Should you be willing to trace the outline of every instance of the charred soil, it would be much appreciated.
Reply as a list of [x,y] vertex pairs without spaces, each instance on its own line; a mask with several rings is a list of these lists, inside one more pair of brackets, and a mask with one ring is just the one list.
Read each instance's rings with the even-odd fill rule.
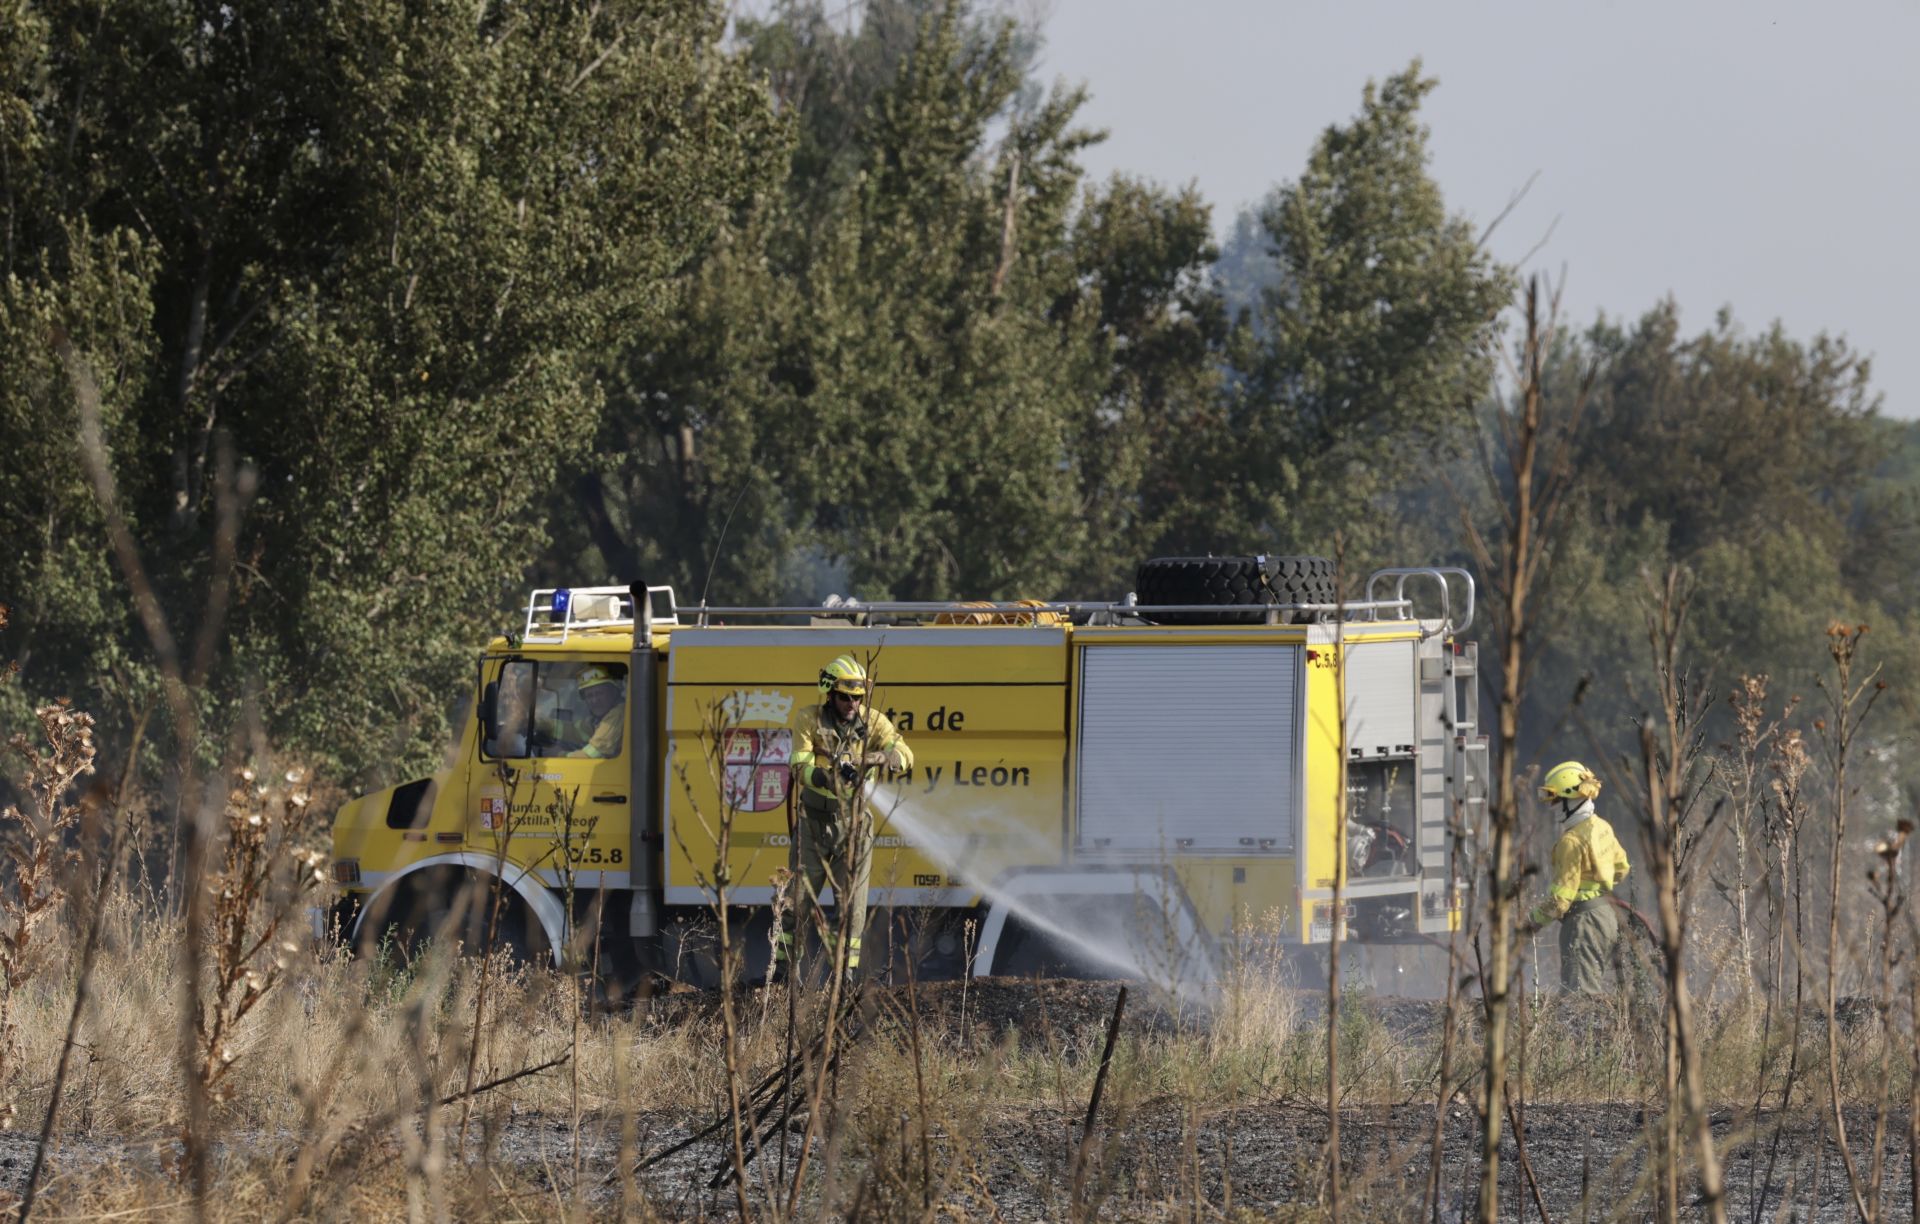
[[[1208,1043],[1218,1018],[1157,1002],[1139,986],[1127,1007],[1113,1073],[1090,1143],[1081,1144],[1088,1091],[1119,986],[1116,982],[999,979],[919,985],[912,1016],[906,987],[874,991],[876,1002],[835,1076],[837,1093],[813,1140],[799,1215],[888,1220],[942,1206],[958,1219],[1163,1218],[1199,1201],[1223,1216],[1314,1218],[1325,1209],[1328,1117],[1311,1073],[1235,1079],[1207,1060],[1231,1061],[1235,1051]],[[446,1152],[441,1175],[451,1184],[511,1189],[496,1205],[575,1204],[592,1216],[632,1213],[640,1202],[657,1218],[733,1216],[730,1126],[642,1168],[636,1167],[726,1117],[724,1086],[716,1073],[711,1093],[676,1106],[622,1108],[604,1098],[586,1102],[577,1135],[571,1117],[497,1093],[476,1106],[466,1152]],[[1503,1218],[1582,1219],[1640,1215],[1654,1202],[1650,1171],[1663,1129],[1660,1113],[1642,1101],[1567,1099],[1550,1082],[1534,1081],[1523,1110],[1524,1159],[1509,1127],[1503,1151]],[[1736,1218],[1846,1219],[1854,1214],[1841,1158],[1819,1110],[1800,1105],[1788,1114],[1721,1109],[1711,1117]],[[1425,1220],[1438,1096],[1432,1073],[1400,1081],[1388,1100],[1377,1072],[1341,1114],[1341,1192],[1350,1219]],[[72,1125],[51,1156],[47,1202],[69,1207],[106,1202],[82,1190],[92,1182],[141,1182],[179,1202],[172,1136],[115,1135]],[[403,1177],[422,1157],[416,1117],[334,1144],[319,1169],[308,1215],[363,1211],[351,1188]],[[1478,1135],[1467,1056],[1442,1120],[1438,1193],[1441,1219],[1468,1219],[1478,1175]],[[1411,1047],[1433,1047],[1444,1025],[1442,1009],[1425,1000],[1343,1000],[1346,1018]],[[310,1135],[230,1131],[218,1161],[225,1175],[255,1171],[262,1186],[285,1174]],[[718,994],[679,991],[634,1005],[637,1036],[716,1027]],[[792,1176],[806,1130],[803,1112],[748,1167],[749,1199],[760,1211]],[[1910,1218],[1905,1112],[1887,1118],[1885,1217]],[[1324,1000],[1305,993],[1286,1002],[1300,1052],[1324,1042]],[[0,1190],[18,1192],[32,1158],[31,1136],[0,1132]],[[747,1026],[785,1023],[786,992],[745,992],[738,1007]],[[1874,1127],[1870,1111],[1848,1114],[1850,1146],[1864,1171]],[[933,1107],[918,1109],[910,1052],[915,1016]],[[1201,1051],[1174,1076],[1142,1051]],[[1566,1004],[1576,1023],[1602,1004]],[[1682,1201],[1692,1203],[1696,1183],[1683,1171]]]

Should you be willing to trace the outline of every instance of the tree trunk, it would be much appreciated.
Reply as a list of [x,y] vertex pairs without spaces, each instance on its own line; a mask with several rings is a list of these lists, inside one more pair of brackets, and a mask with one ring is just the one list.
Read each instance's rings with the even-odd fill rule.
[[629,541],[620,534],[613,522],[602,477],[596,472],[581,473],[575,482],[573,499],[595,547],[602,557],[609,575],[620,580],[637,581],[642,578],[638,559]]

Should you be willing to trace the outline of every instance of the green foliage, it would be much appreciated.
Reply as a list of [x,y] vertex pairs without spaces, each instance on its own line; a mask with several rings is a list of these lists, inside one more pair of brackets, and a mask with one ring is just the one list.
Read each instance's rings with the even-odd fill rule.
[[1743,674],[1769,674],[1775,700],[1812,695],[1814,677],[1828,668],[1826,626],[1835,619],[1875,626],[1871,644],[1909,724],[1916,714],[1910,693],[1920,674],[1911,600],[1899,597],[1911,567],[1892,559],[1913,529],[1914,481],[1897,445],[1911,427],[1880,420],[1865,361],[1836,338],[1797,341],[1777,327],[1749,336],[1723,310],[1701,335],[1684,336],[1676,307],[1667,301],[1628,327],[1607,320],[1556,346],[1546,378],[1550,400],[1563,412],[1573,401],[1582,370],[1597,370],[1591,400],[1570,458],[1578,477],[1544,587],[1534,638],[1542,653],[1532,680],[1523,754],[1567,755],[1555,747],[1584,741],[1574,714],[1600,739],[1581,747],[1613,759],[1637,754],[1633,722],[1653,701],[1643,617],[1648,578],[1678,563],[1697,577],[1687,636],[1690,664],[1716,694]]
[[1131,586],[1136,562],[1162,549],[1169,519],[1184,504],[1195,475],[1177,464],[1189,433],[1223,427],[1219,406],[1227,375],[1222,363],[1229,328],[1221,293],[1202,272],[1214,257],[1210,210],[1192,189],[1172,195],[1119,177],[1087,193],[1072,239],[1079,284],[1087,286],[1098,305],[1094,339],[1109,377],[1096,391],[1093,409],[1080,415],[1075,450],[1081,457],[1080,513],[1094,542],[1068,594],[1115,592]]
[[1889,610],[1920,608],[1920,566],[1906,560],[1920,556],[1920,421],[1874,420],[1869,449],[1880,457],[1864,489],[1855,497],[1848,526],[1849,545],[1842,559],[1850,586]]
[[1188,463],[1213,475],[1213,483],[1189,503],[1176,536],[1198,548],[1207,535],[1241,548],[1273,552],[1276,539],[1324,551],[1337,528],[1359,555],[1377,553],[1386,539],[1383,526],[1357,511],[1405,483],[1424,463],[1432,440],[1466,422],[1490,372],[1486,342],[1510,291],[1510,279],[1478,245],[1466,220],[1447,213],[1440,191],[1427,172],[1427,130],[1417,121],[1420,101],[1436,84],[1415,65],[1364,93],[1361,112],[1350,124],[1326,129],[1299,181],[1276,192],[1261,219],[1280,267],[1233,347],[1234,392],[1227,402],[1226,429],[1204,432]]
[[[597,453],[567,490],[578,527],[561,554],[593,546],[606,576],[664,581],[720,600],[818,598],[826,580],[871,597],[931,598],[1119,594],[1139,558],[1157,551],[1326,546],[1337,522],[1356,552],[1383,550],[1389,535],[1352,506],[1372,503],[1408,473],[1424,445],[1462,418],[1487,367],[1480,347],[1507,283],[1427,177],[1418,102],[1431,85],[1412,70],[1367,93],[1361,117],[1326,134],[1303,179],[1279,193],[1265,222],[1280,258],[1265,280],[1278,285],[1234,334],[1208,267],[1216,257],[1208,208],[1197,196],[1125,180],[1087,185],[1075,157],[1095,137],[1074,127],[1078,92],[1037,93],[1027,81],[1025,44],[1013,26],[983,27],[956,4],[886,6],[849,34],[802,4],[746,29],[749,60],[769,66],[776,95],[797,105],[787,193],[753,207],[709,261],[680,282],[682,311],[622,357]],[[923,15],[911,48],[899,49],[907,10]]]
[[[263,691],[270,732],[355,769],[431,759],[445,737],[444,707],[473,645],[545,536],[537,510],[559,464],[591,441],[601,399],[588,359],[666,308],[665,283],[697,253],[731,205],[760,184],[776,126],[765,98],[737,62],[719,53],[720,14],[705,3],[558,5],[535,10],[382,4],[336,9],[249,3],[197,6],[140,1],[49,6],[43,55],[16,71],[9,105],[26,103],[46,191],[7,199],[12,299],[67,302],[83,234],[151,284],[118,362],[87,353],[117,404],[112,458],[127,511],[177,634],[194,626],[207,587],[216,475],[226,447],[259,489],[244,522],[225,695]],[[23,388],[4,441],[13,486],[32,435],[28,420],[71,421],[70,394],[52,374]],[[49,544],[9,562],[0,584],[21,601],[75,599],[36,580],[63,555]],[[63,682],[91,663],[70,647],[38,657],[30,684]],[[103,609],[124,604],[120,578],[99,567],[73,577]],[[32,327],[8,332],[8,355],[48,369]],[[141,658],[124,625],[80,626]],[[71,455],[51,467],[56,488],[71,484]]]
[[[796,138],[784,186],[786,195],[803,216],[789,236],[803,239],[824,223],[864,167],[873,106],[895,81],[929,21],[940,19],[949,7],[946,0],[868,0],[860,5],[858,22],[849,23],[847,6],[815,0],[779,0],[766,18],[742,17],[737,28],[745,61],[764,74],[777,108],[792,119]],[[979,49],[1004,39],[1015,69],[1024,78],[1036,57],[1037,41],[1033,32],[1008,25],[1003,19],[956,5],[951,18],[961,39]]]
[[[203,703],[208,728],[231,728],[244,698],[258,694],[267,734],[332,772],[413,771],[437,759],[474,644],[500,625],[531,579],[671,582],[685,599],[811,601],[834,589],[905,598],[1121,595],[1141,558],[1163,552],[1345,550],[1348,566],[1457,558],[1454,497],[1427,470],[1440,455],[1459,490],[1480,487],[1462,442],[1489,381],[1496,318],[1511,285],[1430,178],[1419,65],[1385,79],[1216,250],[1209,206],[1193,191],[1083,174],[1082,92],[1037,85],[1038,33],[970,0],[873,0],[855,18],[821,0],[783,0],[722,45],[723,11],[699,0],[333,7],[0,1],[0,464],[6,480],[0,596],[15,607],[3,657],[21,660],[22,682],[0,687],[0,718],[65,693],[101,708],[108,740],[153,699],[156,672],[77,452],[74,393],[59,337],[96,381],[118,495],[175,636],[192,639],[211,583],[222,465],[247,489],[226,643]],[[1703,658],[1796,679],[1818,664],[1827,615],[1909,630],[1920,589],[1920,428],[1879,420],[1866,362],[1839,340],[1742,333],[1728,315],[1689,338],[1670,305],[1560,341],[1548,381],[1564,397],[1589,364],[1602,371],[1576,460],[1583,477],[1545,588],[1531,732],[1557,736],[1585,675],[1589,719],[1614,736],[1636,709],[1641,572],[1679,559],[1703,578],[1692,633]],[[1911,633],[1879,633],[1897,688],[1920,673]]]
[[23,667],[23,683],[0,685],[0,717],[9,726],[24,726],[31,709],[51,697],[75,691],[35,682],[78,675],[91,678],[85,699],[120,709],[148,694],[136,624],[105,549],[103,519],[80,465],[67,373],[54,344],[63,335],[98,377],[103,431],[115,446],[134,449],[140,442],[129,420],[152,350],[149,296],[154,265],[151,247],[124,230],[97,237],[81,220],[62,234],[57,252],[49,252],[37,276],[8,275],[0,283],[0,353],[7,354],[8,376],[0,381],[0,438],[5,440],[8,494],[0,503],[0,531],[12,544],[0,558],[1,587],[13,609],[12,628],[25,648],[7,653]]
[[812,296],[809,366],[824,373],[813,403],[818,432],[812,455],[824,464],[825,489],[813,512],[862,593],[928,599],[976,592],[1051,591],[1084,538],[1065,514],[1075,491],[1066,431],[1090,359],[1084,318],[1071,301],[1049,318],[1064,273],[1067,214],[1080,178],[1072,155],[1089,137],[1071,128],[1079,94],[1055,94],[1035,113],[1018,115],[989,172],[974,171],[990,122],[1012,102],[1020,86],[1008,35],[983,48],[962,37],[952,8],[934,22],[876,108],[865,170],[824,255],[838,274]]
[[116,446],[133,449],[141,443],[129,419],[153,355],[151,288],[156,266],[153,245],[126,229],[93,229],[84,217],[65,217],[56,210],[57,181],[50,168],[60,149],[39,121],[36,107],[48,98],[51,28],[46,18],[23,3],[0,3],[0,240],[5,258],[0,272],[0,423],[6,494],[0,501],[0,533],[10,544],[0,555],[0,598],[12,608],[9,659],[24,668],[23,682],[0,684],[0,720],[14,729],[29,724],[33,708],[65,692],[74,675],[90,677],[89,703],[105,696],[117,706],[138,686],[133,620],[111,572],[93,493],[81,473],[66,374],[56,346],[62,337],[97,375],[103,430]]
[[1709,332],[1683,340],[1676,306],[1669,301],[1648,312],[1629,333],[1602,322],[1589,337],[1593,355],[1607,372],[1598,387],[1592,431],[1581,456],[1595,510],[1608,523],[1632,522],[1650,514],[1669,524],[1676,555],[1684,558],[1715,541],[1748,544],[1791,524],[1833,549],[1845,534],[1847,506],[1874,466],[1874,401],[1866,362],[1841,342],[1822,335],[1803,345],[1776,325],[1760,336],[1744,337],[1724,309]]
[[[1208,210],[1191,192],[1172,195],[1121,179],[1087,193],[1075,154],[1095,137],[1075,127],[1079,91],[1037,95],[1026,78],[1031,41],[1012,25],[973,21],[964,6],[880,5],[856,33],[840,34],[813,5],[784,7],[770,23],[746,27],[749,60],[770,65],[777,97],[802,100],[784,195],[762,199],[679,285],[681,312],[637,339],[613,370],[615,392],[594,458],[570,486],[580,544],[591,542],[609,575],[671,582],[691,596],[710,588],[716,601],[818,597],[823,565],[866,597],[996,597],[1115,590],[1150,535],[1138,488],[1156,437],[1212,392],[1221,323],[1202,277],[1211,253]],[[903,49],[900,23],[925,12]]]

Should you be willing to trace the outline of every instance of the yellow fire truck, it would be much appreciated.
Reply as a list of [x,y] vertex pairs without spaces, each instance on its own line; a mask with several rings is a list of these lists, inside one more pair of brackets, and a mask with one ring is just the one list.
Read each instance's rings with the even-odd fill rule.
[[1415,939],[1454,928],[1462,891],[1449,863],[1449,827],[1484,801],[1485,741],[1476,728],[1473,579],[1462,569],[1416,568],[1375,572],[1355,600],[1337,598],[1332,564],[1317,557],[1163,558],[1140,566],[1137,593],[1115,603],[867,603],[836,598],[808,607],[679,607],[670,588],[641,586],[534,590],[519,630],[494,639],[478,657],[472,713],[443,772],[347,802],[332,825],[340,923],[359,941],[429,933],[476,936],[481,894],[503,898],[505,939],[534,956],[594,943],[605,963],[711,981],[716,882],[724,880],[746,973],[765,967],[776,873],[789,866],[791,732],[828,660],[849,653],[870,668],[873,708],[887,713],[918,758],[908,775],[869,787],[867,807],[875,829],[868,963],[884,967],[912,954],[925,974],[1028,972],[1079,959],[1082,969],[1205,974],[1234,933],[1256,927],[1296,946],[1330,941]]

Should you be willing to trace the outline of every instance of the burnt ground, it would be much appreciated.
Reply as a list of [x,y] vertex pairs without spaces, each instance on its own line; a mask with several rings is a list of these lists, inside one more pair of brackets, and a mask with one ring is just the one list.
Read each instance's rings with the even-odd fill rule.
[[[1256,1102],[1191,1117],[1183,1103],[1168,1099],[1133,1105],[1121,1118],[1103,1110],[1083,1200],[1103,1219],[1160,1218],[1200,1193],[1213,1207],[1269,1215],[1313,1214],[1321,1202],[1328,1128],[1324,1105],[1314,1100]],[[1652,1218],[1653,1188],[1642,1180],[1661,1121],[1637,1102],[1536,1104],[1525,1111],[1526,1169],[1509,1130],[1503,1145],[1503,1219],[1538,1218],[1534,1185],[1551,1219]],[[1710,1116],[1734,1218],[1752,1218],[1759,1203],[1770,1220],[1790,1198],[1787,1219],[1840,1221],[1855,1218],[1845,1172],[1828,1127],[1809,1110],[1754,1116],[1721,1109]],[[1024,1048],[1054,1052],[1064,1061],[1096,1060],[1118,984],[1071,980],[987,979],[919,987],[922,1026],[985,1051],[1014,1033]],[[1069,1215],[1072,1154],[1081,1129],[1082,1100],[1069,1109],[1042,1108],[1005,1112],[987,1121],[981,1149],[992,1155],[977,1172],[986,1189],[967,1188],[972,1168],[951,1178],[946,1197],[965,1216],[1056,1220]],[[1417,1219],[1429,1185],[1435,1107],[1430,1087],[1398,1105],[1343,1108],[1340,1144],[1353,1219]],[[1478,1176],[1479,1137],[1473,1111],[1457,1096],[1446,1120],[1440,1161],[1442,1218],[1469,1218]],[[1409,1043],[1436,1044],[1445,1019],[1442,1004],[1418,999],[1362,998],[1342,1002]],[[651,1186],[693,1213],[731,1211],[731,1199],[702,1198],[693,1188],[727,1158],[716,1143],[698,1159],[652,1169]],[[1905,1110],[1887,1119],[1884,1218],[1914,1218],[1907,1169]],[[1166,1010],[1138,989],[1131,991],[1122,1031],[1131,1035],[1191,1032],[1204,1017]],[[1561,1020],[1602,1032],[1605,1001],[1572,999],[1559,1002]],[[1863,1174],[1873,1115],[1857,1109],[1847,1114],[1850,1143]],[[701,995],[684,995],[655,1003],[663,1020],[683,1020],[713,1003]],[[1319,1021],[1325,995],[1304,991],[1295,998],[1302,1024]],[[660,1148],[688,1133],[662,1117]],[[841,1194],[858,1194],[858,1174],[846,1174]],[[1683,1201],[1691,1201],[1690,1182],[1682,1180]]]
[[[1325,1116],[1305,1106],[1253,1105],[1205,1116],[1189,1142],[1188,1120],[1178,1106],[1144,1112],[1106,1133],[1091,1164],[1083,1201],[1100,1219],[1162,1219],[1192,1201],[1196,1172],[1208,1205],[1266,1216],[1314,1215],[1323,1202],[1319,1163],[1327,1141]],[[1551,1220],[1583,1219],[1594,1219],[1652,1219],[1651,1192],[1641,1184],[1646,1128],[1637,1106],[1590,1105],[1535,1112],[1528,1120],[1528,1159]],[[998,1117],[985,1128],[991,1157],[974,1166],[946,1164],[939,1134],[934,1135],[936,1197],[962,1218],[1068,1219],[1073,1141],[1079,1122],[1051,1109]],[[1350,1109],[1342,1113],[1342,1148],[1349,1219],[1419,1220],[1429,1169],[1432,1105]],[[1829,1143],[1823,1169],[1814,1169],[1815,1129],[1797,1126],[1785,1133],[1765,1218],[1841,1221],[1855,1218],[1836,1150]],[[702,1146],[649,1171],[643,1179],[649,1201],[678,1218],[734,1214],[732,1192],[703,1186],[727,1159],[718,1143]],[[1443,1149],[1442,1219],[1470,1218],[1479,1144],[1470,1114],[1461,1108],[1450,1118]],[[527,1118],[504,1140],[501,1155],[530,1164],[566,1162],[565,1122]],[[1755,1167],[1751,1147],[1726,1155],[1731,1216],[1750,1220],[1765,1158]],[[1511,1140],[1503,1147],[1503,1219],[1539,1218]],[[890,1219],[889,1200],[855,1168],[843,1168],[834,1179],[842,1214],[861,1196],[869,1219]],[[1890,1144],[1886,1219],[1911,1219],[1903,1144]],[[685,1127],[661,1115],[645,1119],[654,1149],[686,1134]],[[588,1167],[605,1169],[615,1152],[598,1143]],[[1790,1182],[1794,1206],[1786,1217],[1776,1216]],[[1728,1139],[1731,1118],[1716,1119],[1716,1138]],[[815,1173],[827,1157],[824,1145],[815,1144]],[[776,1176],[777,1154],[769,1152],[767,1175]],[[1862,1113],[1851,1120],[1864,1129],[1871,1120]],[[1693,1205],[1691,1189],[1683,1182],[1683,1202]],[[908,1187],[919,1167],[910,1155]],[[1892,1121],[1903,1132],[1904,1114]]]
[[[1119,1220],[1167,1218],[1199,1196],[1218,1213],[1249,1218],[1319,1217],[1328,1123],[1321,1103],[1304,1099],[1255,1101],[1196,1114],[1169,1092],[1104,1107],[1079,1194],[1086,1215]],[[820,1194],[831,1194],[838,1216],[883,1219],[920,1214],[921,1187],[954,1218],[1059,1219],[1072,1217],[1072,1170],[1085,1100],[1007,1109],[964,1120],[965,1137],[951,1136],[938,1121],[927,1141],[934,1173],[922,1179],[918,1141],[908,1118],[847,1118],[846,1133],[862,1136],[839,1150],[815,1140],[806,1217],[816,1214]],[[1552,1220],[1653,1218],[1645,1155],[1659,1122],[1634,1103],[1533,1104],[1525,1114],[1527,1165]],[[1117,988],[1113,982],[989,980],[921,987],[922,1025],[990,1056],[1014,1035],[1024,1047],[1072,1062],[1095,1059]],[[1735,1219],[1753,1219],[1767,1163],[1774,1166],[1762,1219],[1843,1220],[1854,1217],[1841,1158],[1824,1124],[1805,1108],[1788,1117],[1775,1145],[1776,1116],[1712,1115]],[[1432,1091],[1410,1087],[1406,1104],[1349,1106],[1341,1114],[1341,1148],[1348,1219],[1418,1219],[1428,1183],[1434,1118]],[[470,1160],[485,1161],[552,1205],[571,1198],[572,1132],[567,1117],[495,1109],[476,1129]],[[580,1195],[594,1215],[621,1210],[622,1125],[634,1126],[637,1151],[658,1154],[714,1120],[714,1102],[689,1102],[686,1109],[584,1119]],[[716,1135],[646,1169],[632,1183],[655,1212],[673,1218],[731,1217],[736,1211],[732,1190],[706,1185],[728,1163],[728,1149]],[[1477,1175],[1478,1137],[1471,1109],[1458,1097],[1447,1113],[1441,1156],[1441,1218],[1468,1217]],[[67,1186],[128,1163],[158,1172],[173,1146],[97,1137],[63,1142],[50,1167]],[[1888,1119],[1886,1218],[1912,1218],[1903,1110]],[[1361,1004],[1394,1033],[1425,1042],[1441,1023],[1437,1006],[1421,1001],[1371,1000]],[[1537,1218],[1533,1192],[1509,1133],[1503,1148],[1503,1219]],[[662,1026],[705,1020],[717,1008],[716,995],[683,992],[640,1004]],[[404,1144],[389,1135],[364,1144],[331,1176],[348,1183],[375,1167],[401,1164]],[[0,1197],[18,1190],[32,1158],[33,1136],[0,1131]],[[1129,999],[1125,1031],[1135,1035],[1190,1031],[1196,1020]],[[224,1162],[291,1159],[297,1135],[251,1135],[221,1154]],[[770,1150],[748,1176],[756,1201],[778,1175],[779,1155]],[[1862,1164],[1873,1119],[1865,1110],[1848,1113],[1851,1146]],[[321,1189],[313,1206],[317,1219],[346,1209],[339,1190]],[[787,1160],[798,1156],[800,1136],[792,1134]]]
[[[1323,1198],[1319,1172],[1327,1131],[1324,1114],[1304,1105],[1262,1104],[1212,1113],[1192,1132],[1179,1106],[1143,1110],[1117,1127],[1102,1129],[1082,1195],[1089,1215],[1120,1220],[1167,1218],[1192,1202],[1196,1175],[1211,1208],[1258,1218],[1318,1217]],[[1527,1121],[1529,1162],[1551,1220],[1652,1219],[1651,1195],[1642,1184],[1645,1121],[1635,1105],[1584,1105],[1534,1110]],[[935,1199],[948,1205],[948,1218],[1032,1220],[1070,1219],[1072,1148],[1079,1121],[1050,1108],[996,1116],[985,1126],[987,1157],[965,1164],[950,1163],[938,1129],[933,1136]],[[1349,1220],[1419,1220],[1428,1176],[1432,1105],[1343,1110],[1342,1147]],[[1814,1167],[1818,1131],[1797,1123],[1785,1133],[1764,1219],[1839,1221],[1855,1218],[1836,1150],[1827,1142],[1823,1168]],[[493,1165],[558,1204],[570,1197],[571,1134],[567,1118],[517,1113],[492,1135]],[[734,1216],[734,1194],[705,1184],[728,1160],[722,1143],[699,1145],[641,1174],[635,1184],[655,1213],[674,1219]],[[615,1215],[620,1207],[618,1121],[589,1117],[582,1134],[583,1198],[591,1215]],[[1478,1144],[1469,1110],[1453,1110],[1443,1148],[1442,1219],[1469,1219]],[[899,1187],[917,1185],[917,1163],[910,1156],[908,1177],[884,1191],[851,1162],[827,1171],[843,1218],[862,1199],[861,1219],[900,1218]],[[153,1153],[96,1139],[61,1149],[49,1167],[62,1182],[80,1180],[129,1160],[158,1168]],[[1732,1218],[1751,1219],[1759,1171],[1750,1147],[1725,1156]],[[1510,1140],[1503,1148],[1503,1219],[1539,1218]],[[1912,1219],[1903,1143],[1889,1142],[1886,1219]],[[0,1185],[17,1192],[32,1159],[32,1137],[17,1133],[0,1136]],[[656,1152],[690,1133],[685,1116],[644,1114],[638,1118],[641,1150]],[[809,1201],[816,1202],[832,1154],[816,1139]],[[386,1143],[369,1158],[396,1164],[404,1158],[399,1144]],[[316,1192],[314,1219],[334,1216],[325,1187]],[[748,1180],[756,1203],[765,1195],[757,1163]],[[1716,1137],[1725,1143],[1732,1119],[1716,1117]],[[291,1155],[296,1142],[257,1137]],[[778,1154],[768,1152],[765,1176],[777,1177]],[[1778,1215],[1784,1190],[1794,1201],[1789,1215]],[[1857,1131],[1871,1126],[1865,1113],[1850,1118]],[[1891,1120],[1895,1133],[1905,1132],[1903,1113]],[[799,1152],[795,1135],[787,1167]]]

